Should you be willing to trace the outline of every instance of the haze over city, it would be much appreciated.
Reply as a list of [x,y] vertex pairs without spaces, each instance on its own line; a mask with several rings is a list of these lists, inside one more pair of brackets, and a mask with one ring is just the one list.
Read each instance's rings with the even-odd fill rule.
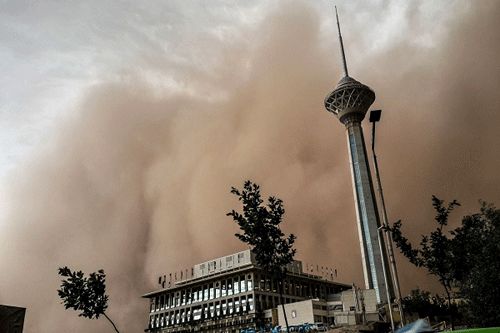
[[[226,213],[240,204],[228,191],[250,179],[260,184],[264,194],[282,197],[286,208],[284,231],[297,235],[297,257],[305,262],[335,267],[340,282],[364,284],[344,127],[324,107],[324,99],[342,76],[332,1],[252,2],[97,2],[69,3],[8,1],[0,5],[0,86],[0,185],[0,303],[27,307],[25,332],[109,332],[108,323],[83,319],[64,311],[56,292],[60,282],[56,268],[65,265],[90,272],[102,268],[107,272],[111,316],[128,332],[143,332],[147,319],[148,303],[139,297],[156,286],[158,276],[246,248],[233,235],[239,229]],[[384,110],[377,128],[377,149],[390,223],[402,218],[405,230],[415,241],[433,225],[432,194],[448,201],[456,199],[463,204],[450,218],[457,224],[462,215],[478,210],[478,199],[500,204],[500,130],[499,1],[337,1],[350,74],[376,91],[377,98],[372,108]],[[418,286],[440,291],[435,280],[397,255],[403,294]],[[370,123],[363,123],[368,145]]]

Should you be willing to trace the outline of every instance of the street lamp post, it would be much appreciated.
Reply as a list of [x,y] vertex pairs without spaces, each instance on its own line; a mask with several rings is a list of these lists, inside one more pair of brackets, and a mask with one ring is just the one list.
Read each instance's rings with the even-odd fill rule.
[[[385,241],[387,248],[393,281],[395,295],[396,297],[396,302],[398,306],[402,327],[404,324],[404,318],[401,301],[401,296],[399,280],[394,254],[392,236],[387,229],[388,223],[387,213],[383,193],[375,148],[375,136],[376,122],[380,121],[382,110],[371,110],[369,121],[372,122],[372,154],[377,183],[377,188],[382,208],[382,229],[385,236]],[[389,306],[392,310],[392,303],[389,299]],[[382,236],[379,232],[379,237]]]

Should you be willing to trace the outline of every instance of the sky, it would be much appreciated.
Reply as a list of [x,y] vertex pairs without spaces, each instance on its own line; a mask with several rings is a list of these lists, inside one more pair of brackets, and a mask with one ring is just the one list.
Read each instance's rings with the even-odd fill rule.
[[[108,332],[109,328],[104,320],[90,321],[64,309],[57,298],[57,267],[65,265],[88,272],[103,268],[107,274],[111,317],[128,331],[142,331],[147,324],[147,303],[139,296],[156,287],[157,276],[246,248],[234,237],[237,227],[225,214],[240,204],[228,191],[250,178],[261,185],[264,195],[278,195],[285,203],[286,214],[283,230],[297,235],[298,260],[337,268],[340,282],[363,284],[345,130],[336,118],[324,110],[323,100],[342,76],[332,1],[167,1],[100,1],[72,2],[4,1],[0,2],[0,184],[0,303],[28,307],[25,332]],[[432,194],[448,201],[456,198],[463,206],[452,215],[452,225],[458,224],[461,216],[478,210],[480,199],[499,204],[500,116],[499,2],[495,1],[337,1],[350,75],[372,88],[378,97],[372,107],[384,110],[377,131],[377,150],[390,221],[403,220],[404,229],[413,241],[433,227]],[[435,280],[397,256],[403,293],[418,286],[439,291]],[[363,123],[368,145],[370,127]]]

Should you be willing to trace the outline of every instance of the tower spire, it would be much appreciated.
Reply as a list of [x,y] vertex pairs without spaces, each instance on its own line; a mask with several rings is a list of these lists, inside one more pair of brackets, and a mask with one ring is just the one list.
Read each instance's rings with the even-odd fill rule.
[[345,54],[344,48],[343,41],[340,28],[339,19],[336,5],[335,7],[336,19],[337,23],[338,31],[340,46],[341,55],[343,66],[344,73],[344,77],[349,77],[348,72]]

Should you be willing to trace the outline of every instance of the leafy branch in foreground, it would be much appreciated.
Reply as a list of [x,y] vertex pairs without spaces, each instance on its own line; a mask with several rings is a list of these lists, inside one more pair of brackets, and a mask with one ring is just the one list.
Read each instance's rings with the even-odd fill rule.
[[107,304],[109,297],[106,295],[105,274],[102,269],[97,272],[91,273],[89,277],[85,277],[83,271],[73,271],[66,266],[58,268],[58,274],[63,278],[60,289],[58,289],[58,294],[61,299],[66,309],[72,308],[74,310],[80,312],[79,316],[91,319],[97,319],[102,315],[110,322],[117,333],[120,333],[113,321],[107,316],[105,312],[108,306]]
[[453,284],[455,280],[455,273],[456,259],[453,252],[454,248],[453,244],[453,240],[446,235],[443,228],[447,226],[450,213],[456,207],[461,205],[455,200],[444,206],[444,201],[432,195],[432,204],[436,212],[435,219],[438,227],[428,235],[423,235],[420,242],[420,246],[416,247],[412,245],[408,239],[403,235],[401,229],[402,225],[401,221],[397,221],[392,227],[385,227],[391,232],[393,240],[404,256],[413,264],[418,267],[423,267],[427,269],[429,273],[437,277],[444,289],[447,296],[451,324],[453,329],[453,315],[451,309],[451,296]]

